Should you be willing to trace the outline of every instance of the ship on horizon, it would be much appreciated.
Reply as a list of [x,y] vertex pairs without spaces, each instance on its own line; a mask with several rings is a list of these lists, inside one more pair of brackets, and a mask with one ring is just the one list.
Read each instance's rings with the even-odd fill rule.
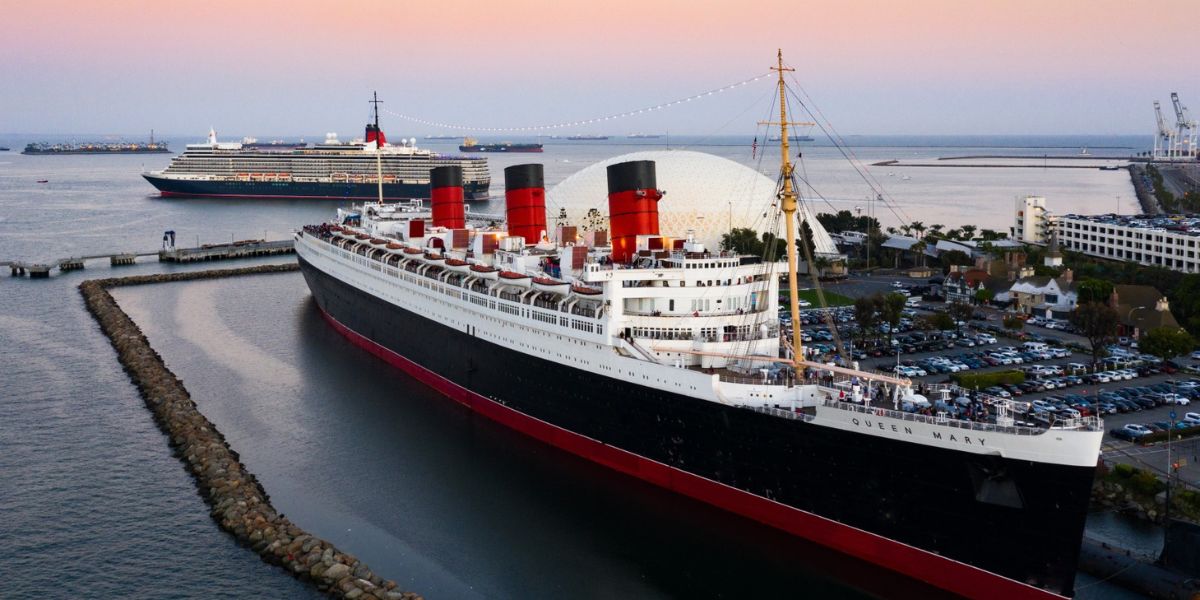
[[[37,142],[29,143],[21,153],[25,155],[89,155],[112,154],[137,154],[170,153],[167,142],[155,142],[153,129],[148,142],[85,142],[57,143]],[[3,151],[10,150],[3,147]]]
[[608,140],[610,136],[591,134],[577,134],[566,137],[567,140],[578,141],[593,141]]
[[363,200],[381,197],[396,200],[430,197],[430,170],[442,166],[458,166],[464,171],[464,193],[469,200],[487,200],[490,183],[487,158],[445,155],[417,147],[415,138],[401,140],[399,144],[389,144],[379,124],[378,101],[375,97],[374,121],[366,125],[364,139],[342,142],[335,133],[329,133],[323,143],[294,147],[271,147],[219,142],[215,130],[210,129],[206,143],[190,145],[163,170],[142,174],[165,197],[303,198],[308,199]]
[[[318,309],[331,326],[357,345],[487,418],[591,461],[965,596],[1000,598],[1070,597],[1103,429],[1101,419],[1086,416],[1036,426],[1015,422],[1010,401],[984,394],[969,397],[981,409],[971,417],[911,412],[901,406],[929,404],[905,378],[808,360],[801,339],[797,282],[798,189],[789,156],[786,104],[780,107],[781,151],[778,203],[787,260],[709,249],[686,231],[660,232],[659,210],[666,205],[653,160],[627,160],[606,167],[610,230],[579,235],[569,224],[548,235],[543,166],[536,163],[505,168],[506,219],[503,225],[471,221],[464,205],[461,168],[442,166],[431,172],[432,204],[372,202],[339,211],[331,221],[302,228],[294,237],[297,260]],[[782,275],[788,282],[789,320],[781,319],[779,293]],[[969,393],[951,386],[928,386],[938,400]],[[783,96],[785,68],[780,54],[778,85]]]
[[475,138],[467,137],[459,147],[459,150],[463,152],[498,152],[521,153],[539,153],[544,151],[542,143],[514,143],[510,142],[490,143],[479,143]]

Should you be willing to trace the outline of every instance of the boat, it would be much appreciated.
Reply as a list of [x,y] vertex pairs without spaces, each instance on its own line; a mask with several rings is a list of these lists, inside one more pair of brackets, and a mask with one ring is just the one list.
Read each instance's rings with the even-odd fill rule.
[[589,141],[608,140],[610,137],[603,135],[581,134],[577,134],[566,137],[567,140],[578,141]]
[[219,143],[215,130],[210,129],[206,143],[190,145],[163,170],[142,174],[165,197],[302,198],[306,199],[375,200],[380,194],[388,201],[430,197],[430,171],[436,167],[454,165],[462,168],[466,200],[487,200],[490,183],[487,158],[439,154],[416,146],[415,137],[390,144],[379,124],[378,101],[375,97],[374,121],[366,125],[364,139],[341,142],[336,133],[327,134],[325,142],[296,148],[250,146],[240,143]]
[[627,136],[628,139],[657,139],[663,137],[663,135],[659,134],[634,133]]
[[543,145],[539,143],[514,143],[510,142],[492,143],[481,144],[474,138],[467,137],[459,147],[459,150],[465,152],[497,152],[528,153],[538,153],[543,152]]
[[36,183],[43,184],[48,183],[48,180],[46,179],[40,179],[36,181]]
[[149,142],[102,142],[58,143],[36,142],[27,144],[21,154],[25,155],[89,155],[112,154],[144,154],[171,153],[167,143],[154,141],[152,133]]
[[10,151],[10,148],[0,146],[0,152],[5,152]]
[[[582,458],[960,595],[981,598],[1051,598],[1071,596],[1104,423],[1093,415],[1034,425],[1016,421],[1010,400],[932,383],[924,396],[904,377],[808,360],[799,325],[796,257],[798,194],[786,141],[782,141],[778,193],[787,261],[710,249],[685,232],[660,231],[659,211],[688,210],[664,200],[653,161],[634,158],[607,166],[609,213],[634,216],[613,220],[604,246],[589,247],[574,239],[528,245],[547,227],[543,169],[538,163],[505,168],[506,220],[503,226],[462,220],[461,192],[452,173],[438,173],[431,219],[416,228],[404,214],[384,215],[378,202],[301,229],[294,236],[297,261],[315,304],[330,327],[364,350],[489,419]],[[333,226],[472,257],[471,269],[463,273],[396,255],[380,258],[368,244],[333,233]],[[973,418],[915,408],[969,393]],[[779,292],[786,274],[790,319],[781,319]],[[566,296],[541,289],[547,280],[572,282]],[[787,105],[780,106],[780,136],[787,140]],[[786,92],[782,54],[778,55],[779,93]],[[526,289],[511,284],[516,280],[542,282]]]

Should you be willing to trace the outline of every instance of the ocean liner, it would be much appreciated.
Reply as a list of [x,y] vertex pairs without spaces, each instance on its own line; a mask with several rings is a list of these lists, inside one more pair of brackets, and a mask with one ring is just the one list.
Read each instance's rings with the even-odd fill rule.
[[[1070,597],[1103,424],[1092,416],[1036,428],[1013,421],[1006,399],[977,396],[990,418],[973,420],[908,412],[901,405],[924,400],[906,379],[808,360],[798,327],[790,331],[779,317],[779,284],[786,271],[793,323],[797,323],[797,195],[789,157],[783,61],[779,57],[781,136],[780,219],[786,232],[787,261],[709,249],[686,232],[659,232],[658,212],[672,209],[650,160],[616,163],[607,168],[610,230],[580,234],[570,225],[547,231],[542,165],[518,165],[505,168],[506,226],[472,225],[464,208],[461,170],[453,165],[432,170],[432,202],[367,203],[295,233],[298,262],[317,306],[333,328],[370,352],[490,419],[581,457],[960,594],[978,598]],[[938,396],[953,390],[931,385]]]
[[206,144],[188,144],[184,153],[174,158],[165,170],[142,174],[164,196],[370,200],[379,197],[395,200],[430,197],[430,170],[440,166],[458,166],[464,174],[464,195],[469,200],[488,199],[490,176],[486,158],[443,155],[416,147],[415,138],[391,145],[379,125],[377,98],[374,122],[366,125],[365,140],[341,143],[335,134],[329,134],[324,143],[292,148],[267,147],[218,142],[215,131],[210,130]]

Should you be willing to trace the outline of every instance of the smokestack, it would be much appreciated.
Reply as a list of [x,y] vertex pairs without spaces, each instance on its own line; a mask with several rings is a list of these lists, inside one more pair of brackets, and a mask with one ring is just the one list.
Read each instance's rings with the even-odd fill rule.
[[547,231],[543,166],[539,164],[525,164],[511,166],[504,169],[505,182],[506,214],[509,235],[523,237],[527,245],[537,244],[543,231]]
[[656,187],[655,163],[651,161],[631,161],[607,166],[609,208],[612,243],[612,260],[616,262],[628,262],[637,252],[637,235],[657,235],[659,231],[658,209],[657,204],[663,195]]
[[368,144],[372,142],[377,142],[378,147],[381,147],[386,144],[386,138],[384,132],[376,125],[372,123],[367,123],[366,128],[365,139]]
[[460,229],[465,227],[465,216],[462,168],[458,166],[453,165],[433,168],[430,172],[432,211],[432,224],[436,227],[440,226],[452,229]]

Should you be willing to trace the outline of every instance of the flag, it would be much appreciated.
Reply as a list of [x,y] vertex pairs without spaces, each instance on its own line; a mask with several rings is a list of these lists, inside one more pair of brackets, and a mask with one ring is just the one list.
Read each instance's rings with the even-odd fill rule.
[[752,145],[752,158],[753,160],[756,156],[757,142],[757,137],[755,137],[753,142]]

